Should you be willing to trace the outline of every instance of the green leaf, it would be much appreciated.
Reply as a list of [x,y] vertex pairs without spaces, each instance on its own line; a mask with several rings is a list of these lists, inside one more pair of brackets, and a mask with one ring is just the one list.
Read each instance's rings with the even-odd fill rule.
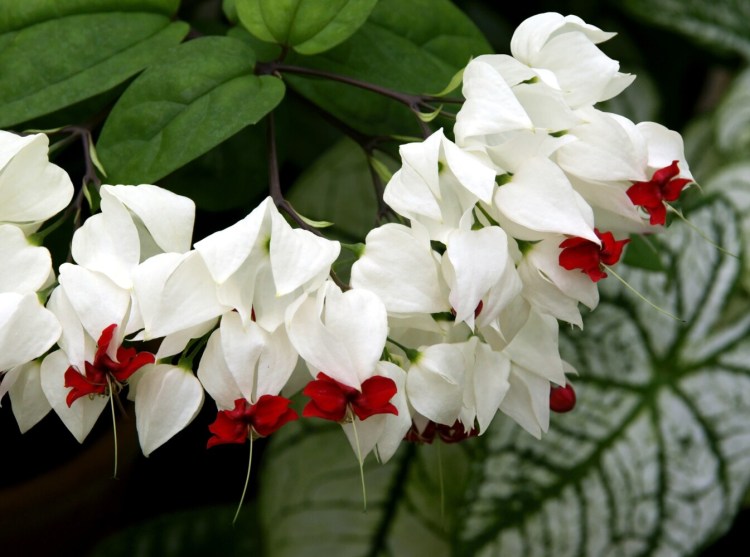
[[[355,143],[348,139],[342,139],[327,151],[303,173],[290,190],[287,198],[298,211],[311,219],[334,222],[332,230],[340,238],[347,241],[361,241],[375,225],[378,209],[372,177],[364,151]],[[378,153],[379,161],[392,169],[398,166],[396,162],[385,155]]]
[[722,101],[716,112],[716,136],[717,146],[724,155],[730,157],[737,155],[741,158],[746,158],[750,150],[750,70],[745,70],[734,81],[729,92]]
[[220,507],[202,508],[161,516],[146,522],[125,529],[99,543],[88,557],[131,557],[136,555],[140,557],[201,557],[209,555],[220,555],[224,557],[237,557],[251,555],[260,555],[257,514],[254,506],[246,505],[240,514],[236,526],[232,526],[232,520],[236,507]]
[[252,49],[242,41],[225,37],[205,37],[181,45],[159,64],[151,67],[132,84],[114,107],[102,130],[97,147],[101,160],[113,181],[123,183],[152,183],[201,155],[249,125],[254,124],[276,107],[284,95],[284,84],[275,77],[253,75],[254,55]]
[[[470,555],[571,555],[580,556],[693,555],[729,527],[750,481],[750,442],[745,425],[750,419],[750,316],[745,305],[734,320],[727,319],[726,304],[738,281],[741,262],[716,250],[681,222],[671,227],[661,240],[673,276],[623,268],[622,273],[639,292],[687,321],[685,325],[656,312],[610,280],[602,303],[586,321],[584,332],[563,343],[565,357],[581,372],[575,381],[579,402],[575,412],[555,417],[550,431],[540,443],[507,422],[496,423],[486,435],[487,456],[468,493],[468,505],[459,526],[459,545]],[[720,198],[690,213],[692,221],[726,249],[739,251],[739,214]]]
[[750,19],[750,3],[744,0],[626,0],[621,5],[634,14],[647,21],[684,34],[697,41],[724,51],[734,51],[750,59],[750,27],[747,23]]
[[[267,191],[267,151],[265,125],[247,127],[217,146],[160,180],[159,185],[174,192],[191,198],[200,209],[211,211],[224,211],[239,208],[249,211]],[[221,177],[221,190],[219,195],[216,188],[217,177]]]
[[635,234],[630,237],[630,241],[626,249],[622,262],[630,266],[646,270],[661,272],[666,271],[660,252],[661,246],[659,241],[656,236],[644,236]]
[[[265,456],[259,505],[267,557],[290,557],[330,555],[407,555],[411,557],[431,557],[448,555],[448,535],[456,521],[469,467],[469,458],[464,445],[425,446],[404,445],[386,465],[378,464],[371,456],[366,462],[364,471],[367,488],[367,511],[364,513],[357,459],[340,427],[320,427],[297,421],[276,433]],[[440,481],[441,466],[445,473]],[[445,492],[441,506],[441,490]]]
[[187,33],[189,27],[183,22],[170,22],[178,3],[174,0],[141,0],[115,1],[77,0],[62,2],[39,0],[0,0],[0,127],[7,127],[53,112],[109,90],[133,76],[160,58],[166,50],[179,43]]
[[742,236],[744,240],[742,256],[743,268],[742,283],[746,292],[750,293],[750,162],[745,161],[726,165],[712,175],[710,179],[705,182],[704,188],[706,192],[718,193],[727,196],[733,203],[741,216],[741,224]]
[[[290,56],[289,63],[344,75],[410,94],[422,94],[441,90],[472,57],[489,52],[490,47],[475,25],[455,6],[447,0],[380,0],[366,23],[345,43],[321,55],[312,57]],[[414,135],[419,130],[416,119],[405,106],[377,94],[333,81],[296,76],[289,73],[284,75],[294,89],[319,106],[356,129],[368,134],[391,134]]]
[[241,23],[253,34],[261,40],[294,48],[299,53],[309,55],[323,52],[339,44],[351,36],[367,19],[378,0],[236,0],[236,7]]

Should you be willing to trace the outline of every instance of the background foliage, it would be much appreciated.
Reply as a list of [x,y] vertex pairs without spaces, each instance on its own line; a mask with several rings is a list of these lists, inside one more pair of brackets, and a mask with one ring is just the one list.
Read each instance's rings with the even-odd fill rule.
[[[687,321],[683,324],[665,319],[613,283],[604,288],[602,306],[585,321],[585,331],[568,334],[562,348],[581,373],[576,382],[580,403],[573,414],[557,417],[542,443],[499,416],[485,436],[460,445],[404,446],[388,465],[367,462],[368,510],[363,514],[356,461],[338,429],[298,423],[258,447],[252,497],[235,529],[229,525],[244,475],[246,452],[238,446],[205,451],[206,427],[216,414],[208,403],[194,425],[147,459],[138,453],[133,420],[122,422],[128,465],[119,481],[108,480],[111,446],[105,423],[81,450],[51,415],[22,438],[5,405],[0,422],[5,447],[0,484],[0,541],[8,551],[65,555],[380,555],[726,555],[730,538],[748,521],[742,503],[750,481],[750,342],[748,313],[750,206],[750,4],[745,0],[532,1],[514,5],[476,0],[339,0],[318,6],[304,0],[26,0],[0,0],[0,127],[19,131],[79,124],[92,131],[108,183],[156,183],[193,198],[199,206],[196,239],[245,215],[268,191],[268,115],[273,111],[283,192],[302,215],[335,223],[326,233],[348,242],[361,241],[378,216],[377,190],[397,164],[399,137],[420,135],[425,125],[406,106],[418,96],[439,93],[470,57],[493,51],[507,53],[511,32],[522,19],[542,11],[570,12],[619,35],[603,48],[639,78],[631,88],[604,107],[637,120],[653,119],[685,134],[688,160],[703,192],[686,200],[690,218],[715,242],[742,257],[725,256],[678,222],[660,240],[659,258],[645,245],[631,245],[624,276],[641,291]],[[54,154],[79,184],[85,171],[81,151],[66,142]],[[401,94],[385,95],[324,77],[332,72]],[[64,261],[68,231],[60,231],[55,258]],[[274,41],[289,45],[282,67],[274,62],[282,50]],[[439,117],[428,126],[451,128],[451,119]]]

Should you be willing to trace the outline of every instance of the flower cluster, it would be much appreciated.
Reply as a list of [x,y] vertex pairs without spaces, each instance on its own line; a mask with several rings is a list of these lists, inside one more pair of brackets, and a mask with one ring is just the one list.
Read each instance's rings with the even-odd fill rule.
[[127,385],[127,396],[135,402],[136,423],[143,453],[148,455],[192,422],[208,394],[218,406],[208,446],[268,436],[299,416],[288,398],[300,391],[307,400],[301,415],[339,422],[359,455],[375,451],[383,462],[390,458],[404,439],[429,443],[437,436],[449,443],[485,432],[499,410],[537,437],[547,430],[551,411],[566,412],[575,405],[575,393],[566,378],[573,370],[558,354],[559,321],[582,327],[579,303],[593,310],[598,302],[597,284],[620,259],[629,234],[657,232],[664,224],[668,206],[692,180],[678,134],[652,122],[636,124],[621,116],[600,111],[593,105],[618,94],[634,80],[596,46],[612,36],[571,15],[543,14],[525,21],[514,33],[510,55],[483,55],[468,64],[463,79],[464,104],[457,115],[453,142],[443,130],[401,148],[402,166],[385,188],[384,201],[403,219],[372,229],[351,272],[351,288],[343,288],[329,277],[341,245],[288,224],[269,197],[240,222],[193,243],[194,202],[152,185],[105,185],[100,188],[101,209],[73,233],[70,263],[61,264],[55,277],[48,250],[33,244],[38,227],[69,204],[74,188],[63,171],[46,160],[47,137],[0,134],[0,248],[6,262],[0,272],[0,397],[8,391],[20,426],[25,432],[52,408],[77,440],[83,441],[104,409]]

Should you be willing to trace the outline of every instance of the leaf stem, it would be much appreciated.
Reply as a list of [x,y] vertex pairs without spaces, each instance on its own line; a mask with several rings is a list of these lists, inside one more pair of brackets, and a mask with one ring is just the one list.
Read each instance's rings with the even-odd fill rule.
[[[289,215],[297,224],[301,228],[323,238],[322,233],[303,219],[289,202],[284,197],[282,192],[279,172],[278,159],[276,144],[275,120],[273,110],[268,116],[267,138],[269,167],[268,165],[269,183],[269,193],[277,208],[281,209]],[[350,288],[340,279],[331,268],[330,275],[332,280],[344,291]]]

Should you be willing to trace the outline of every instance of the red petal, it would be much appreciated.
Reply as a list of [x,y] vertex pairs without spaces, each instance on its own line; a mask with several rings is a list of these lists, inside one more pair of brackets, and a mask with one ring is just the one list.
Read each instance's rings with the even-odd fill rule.
[[120,363],[120,369],[116,371],[114,370],[111,371],[112,375],[120,382],[126,381],[132,374],[145,365],[155,363],[155,357],[153,354],[146,352],[139,352],[128,360]]
[[666,208],[662,202],[658,206],[647,208],[646,209],[650,216],[650,220],[649,221],[651,225],[664,225],[666,221]]
[[663,196],[665,200],[670,201],[674,201],[678,199],[684,187],[691,183],[691,180],[687,179],[674,179],[665,185],[663,189]]
[[288,408],[291,401],[281,396],[267,395],[262,395],[254,406],[255,411],[253,416],[252,425],[253,429],[260,435],[265,437],[271,434],[290,421],[298,419],[297,413],[293,410]]
[[550,409],[555,412],[560,413],[565,413],[570,411],[575,407],[576,401],[576,395],[572,386],[568,383],[563,387],[557,386],[551,388],[550,395]]
[[660,188],[654,182],[635,182],[626,192],[632,203],[637,206],[647,207],[653,207],[661,205],[662,199]]
[[207,449],[216,445],[232,443],[243,443],[247,440],[248,430],[248,425],[244,419],[239,419],[233,418],[230,414],[234,411],[219,411],[216,420],[208,426],[209,431],[214,435],[207,441]]
[[362,383],[362,392],[352,402],[352,409],[359,419],[363,420],[373,415],[387,413],[398,415],[398,411],[394,405],[389,402],[396,393],[397,389],[394,381],[388,377],[380,376],[373,376]]
[[663,168],[656,171],[653,175],[651,181],[656,183],[663,187],[664,184],[679,174],[679,170],[678,161],[674,160],[669,166]]
[[91,383],[71,365],[66,371],[64,375],[65,382],[64,386],[71,389],[66,398],[66,404],[70,407],[74,401],[83,396],[91,394],[105,394],[105,385],[97,385]]
[[303,394],[311,398],[311,401],[303,408],[303,416],[308,417],[319,417],[325,419],[336,421],[340,421],[344,419],[348,402],[346,395],[341,386],[341,384],[322,373],[319,373],[316,380],[310,381],[303,390]]
[[107,353],[114,334],[114,331],[117,326],[116,324],[111,324],[103,330],[97,343],[97,348],[95,356],[95,363],[103,356]]

